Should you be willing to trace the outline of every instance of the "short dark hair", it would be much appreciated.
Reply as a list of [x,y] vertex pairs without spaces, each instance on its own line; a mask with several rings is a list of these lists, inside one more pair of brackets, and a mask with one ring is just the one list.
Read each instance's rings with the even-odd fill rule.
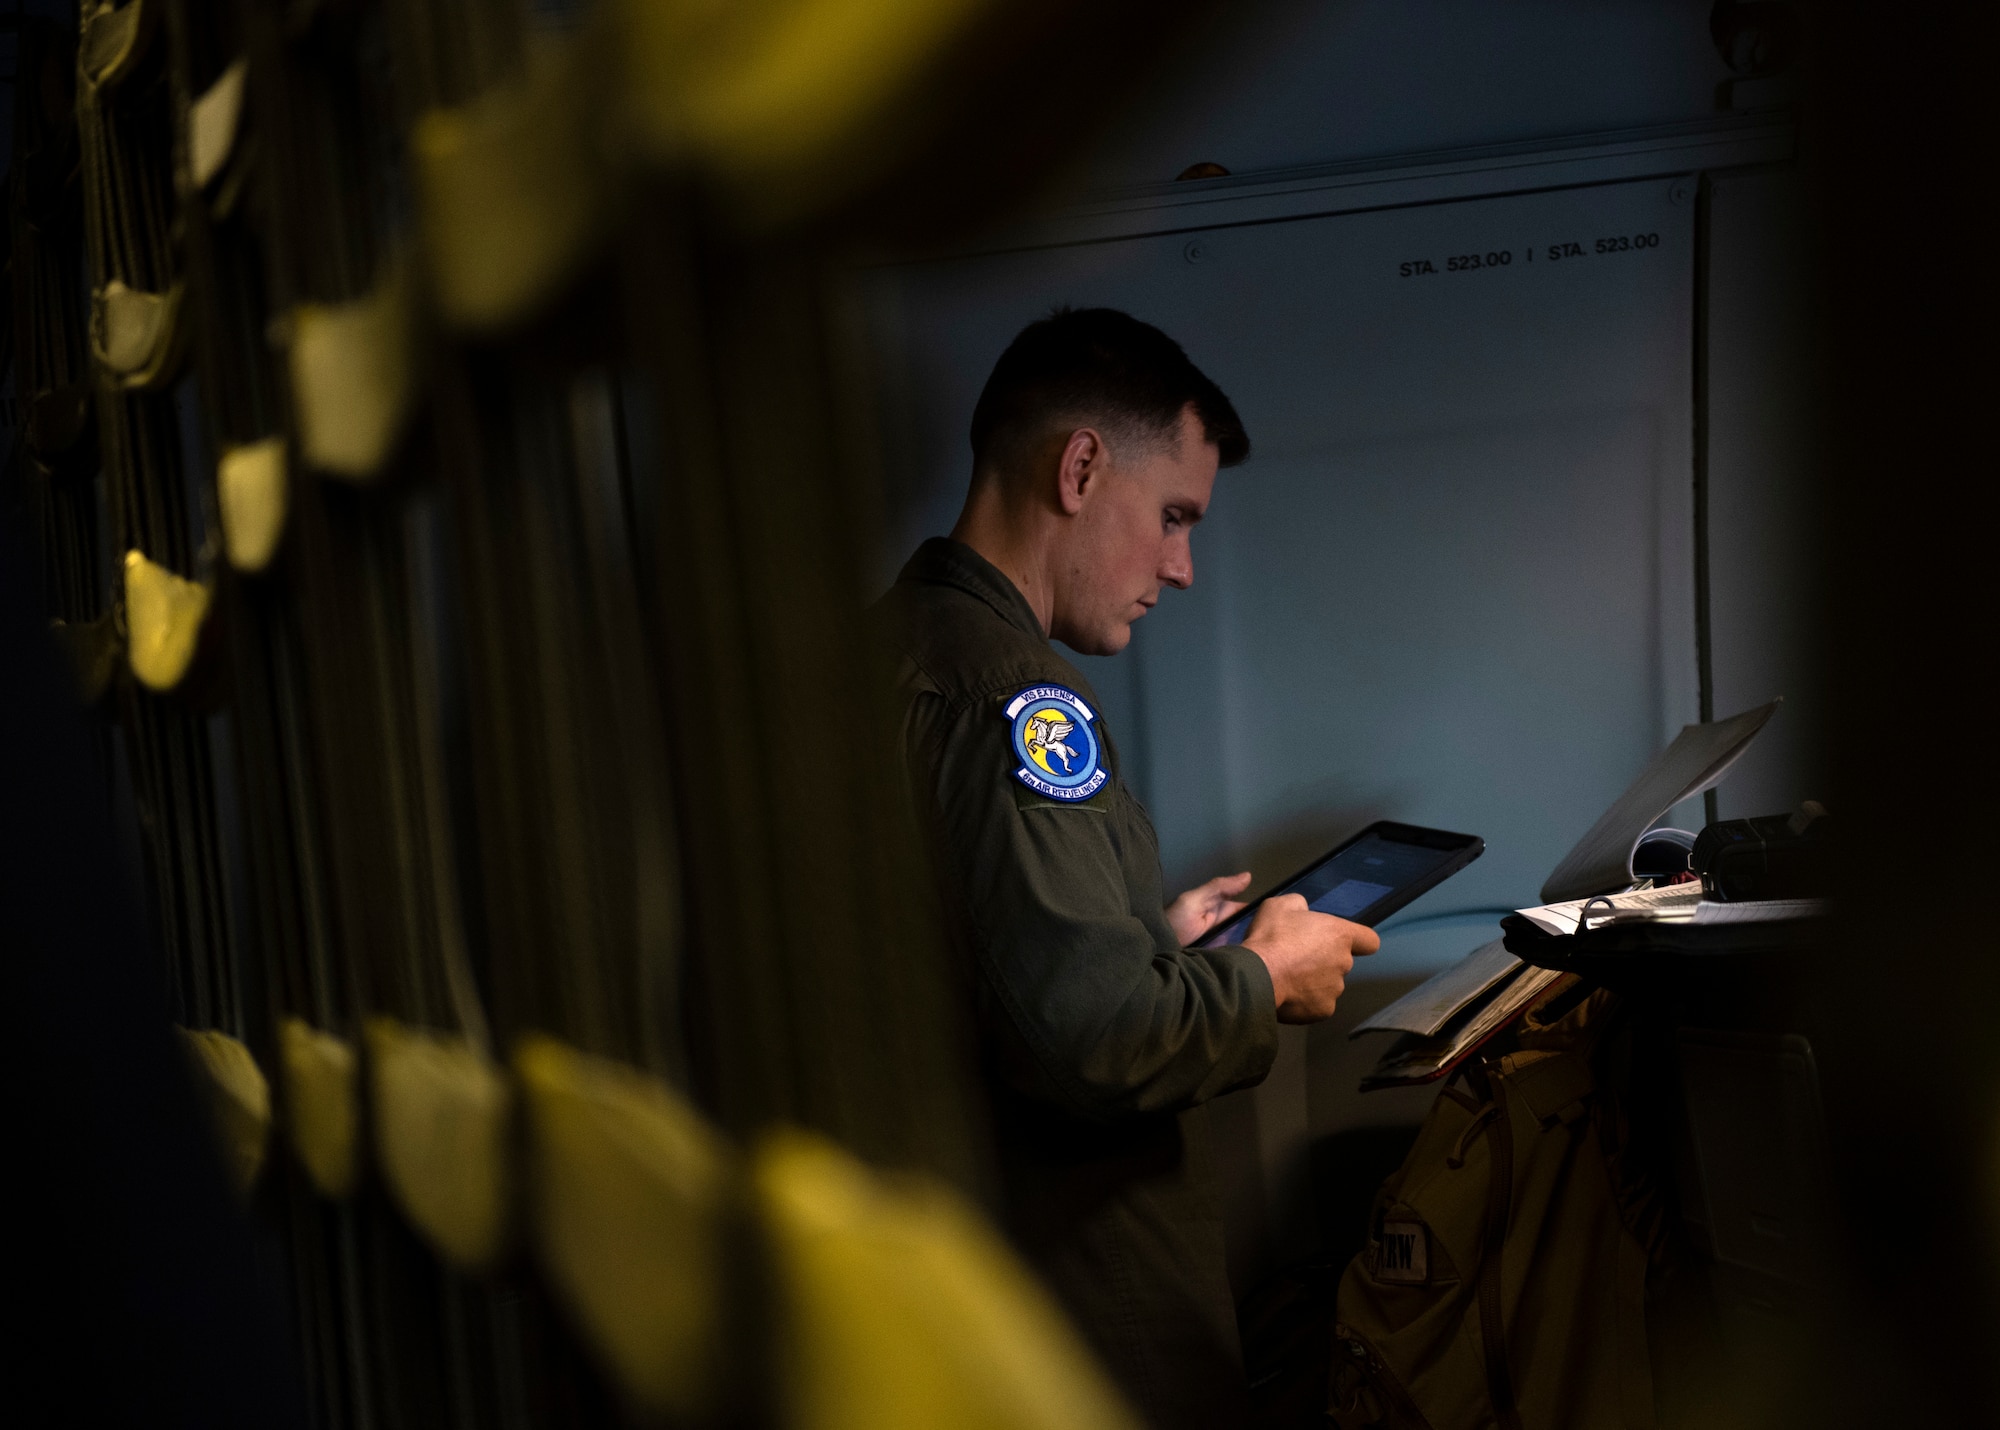
[[1054,419],[1096,420],[1108,426],[1169,439],[1178,435],[1182,411],[1192,406],[1223,467],[1236,466],[1249,456],[1250,442],[1237,412],[1219,387],[1190,361],[1181,346],[1160,330],[1117,309],[1059,307],[1021,331],[998,360],[975,407],[969,434],[977,471],[996,455],[1003,462],[1021,442],[1039,436]]

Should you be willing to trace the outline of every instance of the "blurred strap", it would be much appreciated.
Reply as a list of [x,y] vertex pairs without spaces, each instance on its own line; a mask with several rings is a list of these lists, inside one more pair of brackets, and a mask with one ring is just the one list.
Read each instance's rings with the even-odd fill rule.
[[679,1421],[699,1419],[715,1396],[724,1241],[719,1225],[727,1174],[725,1147],[695,1111],[664,1085],[632,1070],[585,1055],[542,1035],[522,1042],[514,1060],[523,1098],[533,1227],[544,1265],[592,1344],[635,1400],[653,1414]]
[[92,294],[92,346],[99,364],[116,386],[131,389],[153,389],[169,383],[176,374],[183,349],[182,286],[176,282],[165,294],[133,289],[115,278]]
[[511,1095],[501,1071],[458,1036],[413,1029],[386,1018],[374,1018],[365,1028],[371,1065],[376,1156],[384,1180],[406,1216],[449,1260],[469,1271],[492,1265],[506,1245],[511,1198],[508,1155]]
[[311,467],[348,480],[367,481],[380,474],[413,412],[417,395],[415,302],[405,263],[393,260],[386,265],[374,291],[351,302],[335,304],[302,303],[292,314],[289,363],[301,453]]
[[550,298],[575,274],[604,228],[606,179],[599,127],[601,71],[588,62],[594,32],[543,55],[524,82],[495,90],[465,107],[430,112],[417,121],[409,148],[437,306],[445,321],[466,330],[491,331],[520,318]]
[[218,464],[217,488],[225,549],[232,567],[250,574],[266,568],[282,536],[288,507],[288,493],[284,438],[275,436],[225,450]]
[[347,1042],[291,1016],[281,1023],[279,1042],[288,1127],[293,1148],[317,1188],[327,1197],[342,1198],[352,1194],[358,1175],[358,1075],[355,1049]]
[[821,1137],[786,1131],[765,1140],[752,1172],[778,1285],[785,1423],[797,1430],[911,1430],[942,1425],[981,1430],[1134,1430],[1137,1426],[1052,1301],[971,1208],[934,1181],[881,1177]]
[[134,675],[150,689],[163,693],[179,685],[193,661],[211,602],[211,590],[205,585],[182,577],[151,561],[136,549],[127,552],[124,565],[125,606],[128,631],[128,660]]
[[74,446],[87,428],[92,414],[93,383],[80,381],[35,393],[30,400],[27,430],[28,443],[34,452],[45,457],[65,452]]
[[214,1030],[190,1030],[183,1028],[178,1030],[204,1077],[227,1171],[238,1191],[246,1194],[255,1182],[263,1162],[271,1117],[269,1086],[245,1044]]

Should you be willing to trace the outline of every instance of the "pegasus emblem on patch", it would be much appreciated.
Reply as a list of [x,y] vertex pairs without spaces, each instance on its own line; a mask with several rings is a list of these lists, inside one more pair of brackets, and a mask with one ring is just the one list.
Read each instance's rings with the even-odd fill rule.
[[1077,694],[1061,686],[1037,685],[1021,691],[1005,708],[1005,716],[1012,722],[1013,748],[1022,765],[1013,772],[1015,778],[1036,792],[1055,800],[1076,801],[1092,797],[1109,778],[1102,766],[1099,741],[1092,726],[1096,716]]

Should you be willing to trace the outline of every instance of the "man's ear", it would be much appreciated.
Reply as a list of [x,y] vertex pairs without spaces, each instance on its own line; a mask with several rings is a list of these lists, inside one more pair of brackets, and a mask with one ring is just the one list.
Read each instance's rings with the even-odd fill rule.
[[1061,452],[1058,473],[1058,495],[1060,506],[1066,515],[1076,515],[1080,510],[1085,494],[1101,474],[1108,460],[1108,453],[1102,436],[1093,428],[1078,428],[1070,435]]

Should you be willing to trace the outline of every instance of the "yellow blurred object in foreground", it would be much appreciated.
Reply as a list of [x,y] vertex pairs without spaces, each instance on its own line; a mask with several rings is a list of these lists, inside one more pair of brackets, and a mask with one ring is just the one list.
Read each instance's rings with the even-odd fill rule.
[[248,62],[240,59],[227,67],[211,86],[189,106],[187,122],[187,154],[190,177],[197,190],[207,187],[225,166],[235,145],[243,113]]
[[65,652],[83,703],[87,706],[95,705],[108,691],[124,650],[123,637],[114,612],[107,612],[90,621],[69,623],[58,620],[51,622],[51,632]]
[[604,107],[593,93],[595,49],[579,43],[565,46],[541,58],[524,82],[499,89],[460,109],[434,111],[419,118],[411,135],[410,150],[436,304],[447,322],[475,331],[495,330],[530,313],[555,295],[586,260],[604,222],[607,155],[601,151],[596,112]]
[[178,283],[162,294],[133,289],[115,278],[94,293],[91,316],[93,350],[98,362],[116,386],[140,390],[162,387],[175,376],[183,349],[183,288]]
[[730,4],[620,0],[620,29],[633,117],[641,143],[656,161],[691,155],[727,180],[744,208],[768,222],[784,221],[851,183],[857,163],[881,154],[898,136],[886,121],[896,102],[924,75],[927,64],[988,8],[979,0],[775,0]]
[[269,1085],[244,1044],[218,1031],[178,1029],[184,1044],[190,1049],[207,1082],[209,1098],[227,1170],[238,1191],[246,1194],[255,1182],[263,1162],[271,1117]]
[[288,510],[287,476],[284,438],[273,437],[226,450],[219,461],[217,478],[220,514],[226,552],[233,567],[245,573],[256,573],[268,565],[281,539]]
[[105,0],[100,3],[80,6],[79,70],[95,89],[115,88],[140,67],[158,30],[161,6],[158,0],[128,0],[122,7]]
[[445,1256],[463,1269],[478,1270],[496,1261],[506,1243],[511,1202],[510,1089],[500,1070],[459,1037],[406,1027],[388,1018],[375,1018],[366,1027],[371,1064],[376,1155],[384,1181],[408,1218]]
[[289,363],[300,450],[306,462],[318,470],[353,481],[370,481],[381,473],[416,408],[418,395],[416,299],[406,265],[391,259],[372,293],[342,304],[302,304],[292,313]]
[[293,1147],[317,1188],[326,1196],[338,1198],[351,1194],[358,1176],[359,1087],[356,1053],[349,1043],[293,1017],[282,1021],[279,1040],[289,1132]]
[[136,549],[127,552],[124,565],[125,606],[128,630],[127,657],[134,675],[149,688],[165,693],[179,684],[192,663],[211,601],[211,592],[205,585],[182,577],[153,562]]
[[801,1430],[1135,1430],[1137,1426],[1051,1299],[974,1211],[938,1184],[876,1175],[830,1142],[800,1132],[768,1138],[755,1159],[753,1182],[767,1228],[780,1302],[780,1360],[787,1424]]
[[584,1330],[630,1393],[651,1412],[695,1420],[712,1403],[726,1273],[721,1218],[728,1173],[727,1149],[694,1110],[654,1079],[538,1036],[524,1041],[514,1059],[524,1102],[531,1214],[543,1263]]

